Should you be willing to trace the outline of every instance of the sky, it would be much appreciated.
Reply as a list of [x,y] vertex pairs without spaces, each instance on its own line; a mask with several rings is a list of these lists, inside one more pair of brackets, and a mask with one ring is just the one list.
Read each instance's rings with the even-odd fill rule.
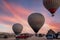
[[12,24],[19,23],[23,25],[23,28],[22,33],[35,33],[29,25],[28,22],[28,16],[31,14],[36,12],[37,13],[41,13],[45,18],[45,22],[41,29],[40,29],[38,33],[47,33],[49,29],[51,29],[55,31],[56,32],[60,32],[60,6],[58,9],[55,13],[54,15],[56,16],[52,17],[50,12],[44,7],[43,2],[42,0],[0,0],[0,32],[4,32],[13,33],[12,26],[14,25]]

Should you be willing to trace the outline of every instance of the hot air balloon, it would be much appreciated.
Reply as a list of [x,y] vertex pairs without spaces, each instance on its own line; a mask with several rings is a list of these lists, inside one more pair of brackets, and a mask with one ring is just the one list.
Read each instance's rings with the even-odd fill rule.
[[14,24],[12,28],[15,34],[17,35],[21,33],[23,28],[23,26],[21,24],[17,23],[15,24]]
[[48,8],[48,12],[49,10],[52,15],[53,17],[55,12],[59,7],[60,5],[60,0],[43,0],[43,5],[44,5],[47,10]]
[[29,15],[28,20],[28,22],[31,27],[35,32],[36,34],[39,30],[43,25],[45,21],[45,19],[43,15],[39,13],[31,13],[33,14]]

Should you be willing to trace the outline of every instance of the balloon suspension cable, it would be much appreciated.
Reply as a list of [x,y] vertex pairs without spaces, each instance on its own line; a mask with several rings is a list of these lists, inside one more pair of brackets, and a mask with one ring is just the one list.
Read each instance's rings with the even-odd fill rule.
[[37,36],[37,33],[35,33],[35,36]]
[[52,14],[52,17],[54,17],[54,14]]

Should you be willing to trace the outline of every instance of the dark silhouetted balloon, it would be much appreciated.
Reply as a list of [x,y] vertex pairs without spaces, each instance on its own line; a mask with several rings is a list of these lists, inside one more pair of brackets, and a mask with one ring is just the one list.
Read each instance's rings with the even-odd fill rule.
[[37,33],[39,30],[43,25],[45,21],[45,19],[43,15],[39,13],[31,13],[33,14],[29,15],[28,20],[28,22],[32,29]]
[[50,11],[53,17],[55,12],[59,7],[60,5],[60,0],[43,0],[43,3],[46,9],[48,9],[48,11]]
[[21,33],[23,28],[23,26],[21,24],[17,23],[15,24],[14,24],[12,28],[15,34],[17,35]]

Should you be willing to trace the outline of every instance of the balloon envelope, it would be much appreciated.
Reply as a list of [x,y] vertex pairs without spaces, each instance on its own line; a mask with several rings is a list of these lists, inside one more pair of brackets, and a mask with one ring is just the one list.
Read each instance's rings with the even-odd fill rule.
[[45,21],[45,19],[43,15],[39,13],[35,13],[31,14],[28,18],[28,22],[32,29],[37,33],[38,31],[43,25]]
[[15,34],[17,35],[21,33],[23,28],[23,26],[21,24],[17,23],[15,24],[14,24],[12,28]]
[[43,3],[46,9],[48,9],[51,13],[53,17],[55,12],[59,7],[60,5],[60,0],[43,0]]

